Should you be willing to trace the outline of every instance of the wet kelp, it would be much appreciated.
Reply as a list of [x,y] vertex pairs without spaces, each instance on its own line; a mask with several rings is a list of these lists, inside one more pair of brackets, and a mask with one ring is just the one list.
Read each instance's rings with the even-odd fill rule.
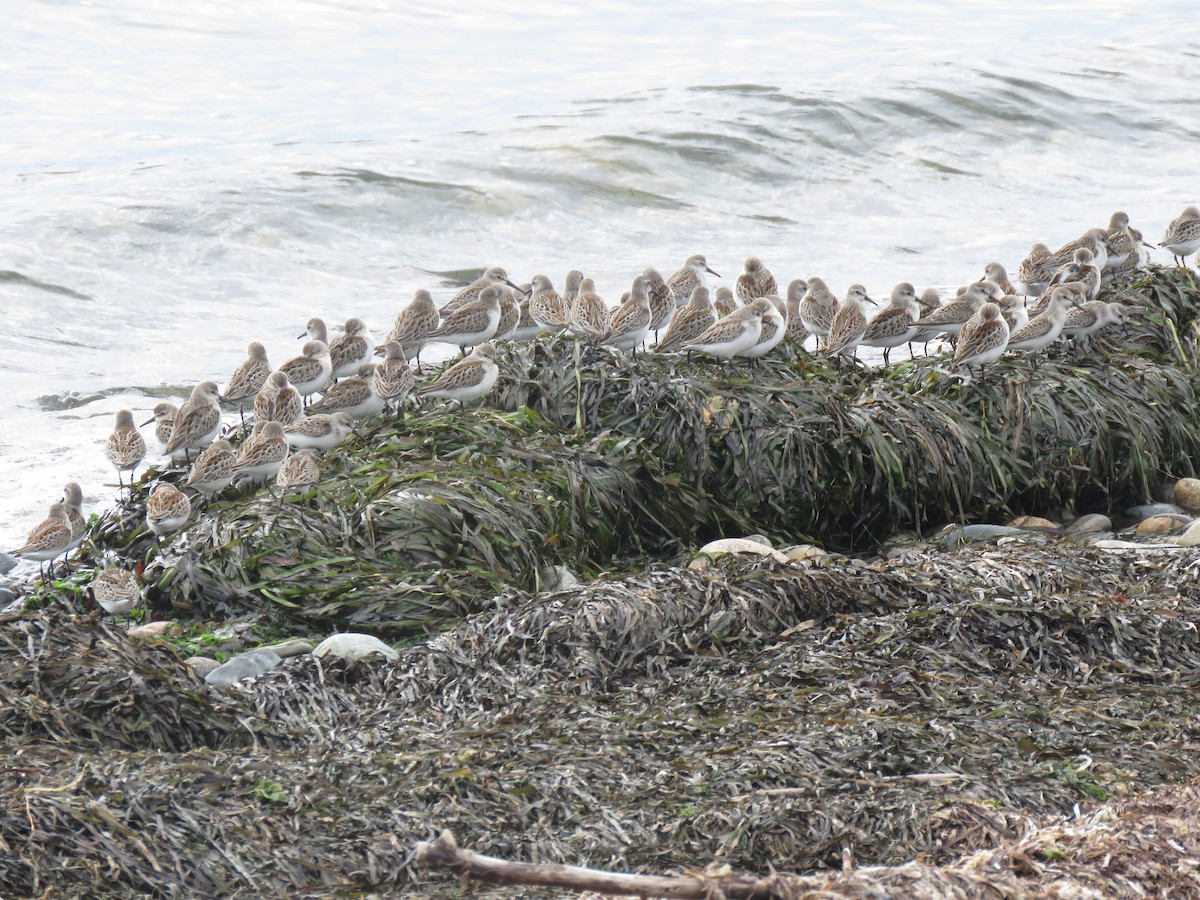
[[[835,557],[809,566],[724,559],[708,572],[661,567],[548,595],[506,591],[491,610],[402,653],[398,664],[349,664],[299,657],[261,678],[252,692],[220,701],[228,717],[277,729],[259,744],[193,742],[184,752],[97,750],[91,736],[47,744],[42,732],[14,718],[0,770],[0,894],[74,896],[139,892],[216,896],[377,891],[418,895],[455,888],[443,872],[412,868],[412,845],[450,827],[464,846],[501,857],[656,872],[720,862],[749,873],[839,870],[847,852],[859,866],[898,865],[916,858],[923,878],[963,877],[928,869],[1021,841],[1033,823],[1200,776],[1200,721],[1193,707],[1200,661],[1196,559],[1163,551],[1118,556],[1068,545],[1009,542],[985,549],[909,550],[873,565]],[[114,679],[139,661],[89,653],[86,633],[100,626],[57,607],[34,617],[67,619],[77,640],[54,642],[40,665],[81,669],[79,678]],[[1095,879],[1169,875],[1124,851],[1114,868],[1098,868],[1080,841],[1065,838],[1020,865],[1053,873],[1073,865]],[[134,703],[113,706],[113,731],[136,727]],[[987,883],[987,867],[969,869]]]
[[[1190,474],[1200,456],[1200,433],[1186,414],[1200,399],[1194,351],[1200,290],[1192,273],[1155,268],[1121,294],[1150,312],[1127,331],[1095,341],[1089,351],[1057,350],[1049,359],[1007,358],[971,381],[945,372],[939,358],[912,360],[883,370],[831,365],[794,349],[758,367],[647,354],[627,358],[564,336],[503,351],[501,386],[485,408],[428,407],[378,427],[323,460],[323,482],[304,497],[281,504],[264,490],[213,503],[148,569],[154,601],[209,617],[269,609],[276,618],[313,628],[354,627],[393,637],[428,631],[484,607],[503,586],[536,587],[546,566],[564,564],[585,575],[641,558],[670,558],[713,537],[760,531],[783,541],[815,540],[834,548],[865,550],[899,530],[924,530],[947,521],[988,520],[1011,513],[1107,508],[1151,497],[1164,476]],[[133,556],[156,556],[149,535],[137,526],[140,499],[100,529],[101,545],[116,543]]]

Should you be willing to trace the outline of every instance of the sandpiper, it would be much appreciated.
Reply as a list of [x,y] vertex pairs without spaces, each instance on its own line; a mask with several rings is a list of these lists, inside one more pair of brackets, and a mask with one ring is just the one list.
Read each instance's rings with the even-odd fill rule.
[[[548,276],[538,274],[532,278],[532,293],[529,299],[529,313],[545,330],[559,332],[569,324],[570,309],[567,303],[554,287]],[[568,277],[573,279],[576,272],[571,272]]]
[[909,342],[918,330],[915,323],[920,316],[920,307],[917,301],[915,290],[911,283],[904,282],[897,285],[892,291],[889,305],[876,313],[868,323],[861,340],[862,345],[884,349],[884,366],[888,365],[890,349]]
[[[302,419],[284,428],[283,437],[290,448],[294,449],[313,448],[321,450],[328,450],[340,443],[354,430],[354,420],[348,413],[338,412],[330,415],[320,414]],[[273,476],[277,469],[269,473]]]
[[[50,506],[48,516],[28,533],[25,544],[11,552],[13,556],[41,563],[50,562],[49,576],[53,577],[53,561],[59,556],[68,553],[72,537],[72,529],[64,503],[56,503]],[[40,574],[43,581],[48,577],[44,566],[40,566]]]
[[1159,246],[1170,251],[1177,265],[1181,267],[1186,265],[1186,257],[1200,248],[1200,210],[1195,206],[1188,206],[1182,214],[1170,223]]
[[920,319],[915,323],[919,331],[914,338],[941,335],[957,336],[965,324],[977,311],[984,302],[993,301],[1000,298],[994,296],[990,285],[994,288],[994,283],[983,281],[968,285],[962,296],[937,308],[927,317]]
[[1047,267],[1055,270],[1071,262],[1077,249],[1085,247],[1092,252],[1094,261],[1098,267],[1102,269],[1107,259],[1107,245],[1108,235],[1104,229],[1094,228],[1084,233],[1081,237],[1064,245],[1054,252],[1046,262]]
[[778,289],[776,279],[758,257],[750,256],[744,262],[744,273],[749,275],[754,279],[755,287],[759,297],[763,297],[778,294]]
[[840,305],[834,317],[824,350],[827,355],[847,354],[854,358],[858,346],[866,332],[867,322],[863,302],[876,303],[867,294],[865,289],[861,284],[850,285],[844,302]]
[[500,341],[510,340],[520,326],[521,313],[518,299],[517,292],[507,288],[502,288],[499,297],[500,314],[498,320],[496,333],[493,340]]
[[989,280],[997,284],[1001,291],[1005,294],[1017,293],[1017,289],[1010,281],[1005,267],[1000,262],[990,262],[985,267],[985,272],[982,280]]
[[593,280],[589,278],[581,282],[570,310],[569,320],[571,330],[579,336],[595,340],[608,331],[610,324],[610,314],[606,303],[596,290]]
[[398,342],[405,350],[407,359],[416,359],[419,370],[420,365],[419,356],[429,334],[439,326],[439,314],[429,291],[421,289],[415,292],[413,300],[399,313],[385,343],[376,349],[377,354],[383,352],[388,342]]
[[829,289],[823,279],[817,276],[813,276],[807,279],[808,289],[800,305],[800,313],[803,324],[806,330],[817,337],[819,346],[822,340],[828,338],[838,307],[838,301]]
[[[529,310],[530,297],[526,296],[519,303],[520,316],[517,328],[510,339],[514,342],[526,342],[530,341],[542,332],[543,328],[532,316]],[[529,285],[530,291],[533,285]]]
[[76,549],[82,544],[87,532],[87,522],[82,513],[82,491],[78,483],[70,482],[65,485],[63,497],[61,501],[66,511],[72,530],[71,540],[68,546],[68,551]]
[[225,488],[232,482],[237,455],[228,440],[220,437],[202,451],[193,466],[185,485],[205,494],[217,493]]
[[1049,263],[1052,254],[1048,246],[1043,243],[1035,243],[1026,257],[1019,265],[1018,274],[1018,284],[1019,292],[1029,296],[1038,296],[1047,288],[1056,268]]
[[786,305],[787,305],[787,321],[786,338],[793,341],[802,347],[808,335],[800,313],[800,307],[808,288],[807,282],[803,279],[798,278],[791,281],[788,286]]
[[253,398],[265,383],[271,371],[264,345],[258,342],[251,342],[247,349],[247,359],[240,364],[229,380],[224,391],[219,398],[220,402],[242,409],[253,404]]
[[764,356],[781,343],[786,336],[787,328],[787,309],[781,298],[771,293],[752,302],[763,311],[759,339],[739,355],[754,361]]
[[345,412],[354,418],[363,418],[381,414],[385,403],[372,389],[372,380],[375,370],[375,364],[367,363],[360,365],[356,375],[346,378],[334,385],[317,401],[311,404],[308,409],[308,414]]
[[484,343],[475,347],[471,354],[447,370],[433,383],[419,388],[417,392],[419,396],[442,397],[459,401],[464,410],[467,401],[479,398],[490,392],[498,379],[499,368],[495,361],[496,351],[492,344]]
[[440,326],[428,335],[428,341],[457,345],[465,355],[467,346],[476,346],[492,339],[496,333],[500,318],[500,296],[502,288],[496,284],[489,284],[479,292],[476,298],[460,306],[448,315],[444,315]]
[[337,379],[355,374],[361,366],[371,361],[374,351],[374,340],[365,322],[361,318],[353,317],[345,322],[343,333],[335,337],[328,346],[331,365],[331,377]]
[[737,300],[732,290],[733,289],[724,286],[717,288],[713,301],[714,311],[720,316],[727,316],[742,305]]
[[1061,285],[1052,288],[1047,309],[1030,320],[1027,325],[1010,335],[1007,349],[1033,352],[1046,347],[1058,339],[1062,332],[1068,307],[1079,304],[1078,294],[1068,286]]
[[1112,214],[1107,232],[1106,248],[1107,258],[1104,267],[1105,272],[1120,268],[1134,251],[1135,242],[1130,229],[1128,215],[1122,211],[1117,211]]
[[757,343],[762,331],[762,322],[765,308],[756,301],[755,304],[740,307],[720,319],[692,342],[683,346],[686,351],[694,350],[714,356],[729,359],[739,355]]
[[215,439],[220,428],[219,390],[215,382],[203,381],[194,388],[189,399],[180,407],[174,418],[170,439],[164,448],[164,454],[171,455],[182,450],[190,460],[189,451],[202,449]]
[[697,338],[716,322],[717,318],[712,305],[708,288],[698,285],[694,290],[689,304],[678,312],[672,319],[666,332],[654,348],[656,352],[670,352],[682,350],[684,346]]
[[655,268],[649,267],[642,272],[647,279],[647,291],[651,314],[651,321],[650,330],[654,332],[657,340],[661,330],[668,327],[678,307],[672,292]]
[[1076,343],[1086,345],[1091,335],[1113,324],[1125,325],[1132,314],[1143,311],[1142,307],[1129,307],[1121,303],[1095,300],[1068,309],[1064,324],[1062,334],[1073,339]]
[[511,288],[520,290],[517,285],[510,281],[505,270],[500,267],[490,267],[480,277],[459,291],[440,311],[443,319],[453,314],[464,306],[477,300],[486,288],[493,285],[506,285]]
[[255,422],[275,421],[287,425],[303,417],[303,401],[298,392],[291,384],[286,373],[277,370],[270,375],[267,382],[255,397]]
[[187,496],[170,483],[160,482],[147,500],[146,511],[147,524],[152,532],[156,535],[156,539],[177,530],[185,525],[191,515],[191,505]]
[[1093,262],[1093,256],[1087,248],[1082,247],[1076,250],[1073,262],[1076,271],[1055,283],[1074,283],[1080,285],[1088,301],[1096,299],[1101,287],[1103,278],[1101,269]]
[[953,361],[955,366],[965,366],[969,370],[973,365],[983,366],[996,360],[1004,353],[1009,341],[1009,327],[998,304],[989,301],[982,304],[979,309],[963,326],[960,332]]
[[[154,415],[142,422],[142,427],[148,426],[150,422],[154,422],[154,438],[164,450],[170,442],[170,434],[175,426],[175,414],[180,412],[174,403],[163,402],[157,403],[154,409]],[[184,451],[178,449],[173,456],[184,456]]]
[[582,272],[576,269],[568,272],[565,278],[564,287],[561,298],[565,307],[570,311],[572,308],[580,292],[584,276]]
[[1022,328],[1029,320],[1028,312],[1025,306],[1024,296],[1017,294],[1006,294],[1001,300],[999,304],[1002,316],[1008,325],[1010,334]]
[[704,273],[710,273],[717,277],[721,277],[707,265],[705,256],[698,254],[690,256],[685,262],[684,266],[674,273],[666,282],[676,303],[677,308],[684,305],[690,301],[691,293],[695,286],[705,284]]
[[320,341],[328,345],[329,341],[327,327],[323,319],[319,317],[312,317],[307,321],[305,331],[298,335],[298,339],[303,338],[310,340]]
[[599,338],[601,342],[623,350],[630,350],[636,352],[636,347],[647,339],[650,331],[651,315],[649,296],[649,279],[643,274],[634,279],[628,300],[612,313],[609,327]]
[[414,374],[406,359],[405,354],[398,342],[390,341],[385,345],[385,359],[376,366],[371,379],[372,390],[385,404],[394,400],[398,404],[413,391],[415,380]]
[[744,272],[737,276],[735,282],[734,293],[740,303],[745,304],[752,302],[762,295],[758,295],[758,285],[751,274]]
[[298,492],[317,483],[320,478],[320,469],[317,460],[317,449],[309,447],[299,450],[288,457],[277,472],[276,483],[285,493]]
[[110,567],[96,573],[89,586],[96,602],[109,615],[121,615],[129,611],[141,602],[142,594],[135,575],[131,570],[115,567]]
[[[233,469],[233,475],[236,480],[251,480],[270,479],[275,476],[289,452],[289,441],[285,438],[285,426],[277,422],[267,422],[262,424],[261,428],[241,445]],[[305,418],[286,427],[291,429],[305,424],[320,416]]]
[[131,410],[121,409],[116,414],[116,422],[114,430],[107,440],[106,449],[106,457],[118,472],[119,483],[124,486],[121,473],[126,470],[130,471],[130,485],[132,485],[136,468],[146,456],[147,450],[144,439],[134,424]]
[[332,373],[332,365],[327,344],[318,340],[309,340],[303,346],[301,355],[286,362],[278,370],[286,375],[293,388],[304,398],[325,389],[330,381]]

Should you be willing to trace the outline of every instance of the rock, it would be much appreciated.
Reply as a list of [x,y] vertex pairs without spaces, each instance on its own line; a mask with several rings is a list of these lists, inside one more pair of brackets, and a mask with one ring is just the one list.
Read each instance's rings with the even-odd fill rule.
[[1125,511],[1129,515],[1140,520],[1160,515],[1183,515],[1184,511],[1180,507],[1167,503],[1154,503],[1141,505],[1129,508]]
[[744,540],[751,541],[770,547],[773,546],[769,538],[761,534],[756,534],[758,533],[745,536]]
[[162,620],[131,627],[127,633],[130,638],[145,640],[170,637],[175,637],[181,634],[181,630],[178,624],[169,620]]
[[185,665],[192,669],[197,678],[203,679],[220,665],[215,659],[199,656],[193,656],[184,661]]
[[1174,503],[1188,512],[1195,513],[1200,513],[1200,478],[1180,478],[1175,484],[1174,491]]
[[828,556],[827,552],[821,548],[810,544],[802,544],[786,548],[782,551],[785,557],[792,561],[802,561],[813,560]]
[[1015,518],[1007,524],[1010,527],[1021,529],[1059,529],[1058,525],[1052,521],[1042,517],[1024,515]]
[[1136,534],[1162,534],[1175,533],[1183,530],[1191,521],[1190,517],[1177,515],[1157,515],[1143,520],[1136,528]]
[[308,641],[301,639],[292,639],[260,648],[258,648],[272,651],[282,658],[288,658],[311,653],[313,652],[313,645]]
[[18,562],[17,558],[7,553],[0,552],[0,575],[6,574],[14,568],[15,568]]
[[1175,542],[1178,546],[1188,547],[1200,545],[1200,519],[1193,522]]
[[228,688],[241,679],[256,676],[271,670],[281,662],[281,657],[272,651],[259,648],[237,655],[209,672],[204,679],[210,685],[220,688]]
[[578,579],[565,565],[545,566],[540,572],[541,592],[551,592],[569,589],[579,583]]
[[711,566],[713,558],[728,553],[743,553],[761,556],[768,556],[780,562],[786,562],[788,558],[768,545],[753,540],[732,538],[734,539],[721,539],[708,543],[698,551],[698,555],[689,563],[689,568],[698,571],[704,571]]
[[319,658],[329,655],[349,660],[363,659],[372,655],[378,654],[391,661],[399,660],[399,654],[384,642],[373,636],[354,633],[344,633],[331,636],[318,644],[312,654]]
[[950,549],[960,544],[986,540],[1011,535],[1025,535],[1029,532],[1017,527],[985,524],[962,526],[951,526],[939,533],[941,537],[940,546],[944,549]]
[[1100,514],[1087,514],[1077,519],[1068,526],[1066,532],[1076,535],[1112,531],[1113,523],[1107,516]]

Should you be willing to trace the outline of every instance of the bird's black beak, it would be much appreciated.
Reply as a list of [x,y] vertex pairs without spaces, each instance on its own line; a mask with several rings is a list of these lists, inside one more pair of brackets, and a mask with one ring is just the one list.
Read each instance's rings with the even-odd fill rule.
[[721,276],[709,267],[705,265],[705,270],[709,273],[714,275],[716,277],[720,278]]
[[144,427],[150,424],[156,420],[156,417],[152,416],[151,418],[141,424],[139,427]]

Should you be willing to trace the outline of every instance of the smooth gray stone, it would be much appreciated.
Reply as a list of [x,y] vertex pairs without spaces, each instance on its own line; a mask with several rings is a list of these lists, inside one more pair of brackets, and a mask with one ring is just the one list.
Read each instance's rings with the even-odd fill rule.
[[374,636],[356,633],[344,633],[333,635],[321,642],[313,651],[313,655],[319,658],[329,655],[350,660],[357,660],[378,654],[389,660],[394,661],[399,659],[399,655],[394,649]]
[[221,665],[216,660],[208,657],[198,656],[194,656],[183,661],[193,672],[199,678],[204,678]]
[[1153,504],[1145,504],[1128,508],[1125,513],[1141,520],[1160,515],[1187,515],[1182,508],[1168,503],[1155,503]]
[[15,568],[18,562],[17,558],[7,553],[0,552],[0,575],[6,574],[14,568]]
[[271,650],[282,658],[288,658],[311,653],[313,650],[313,645],[308,641],[301,639],[291,639],[275,644],[266,646],[258,649]]
[[206,675],[205,680],[208,684],[221,688],[225,688],[244,678],[260,675],[272,669],[281,662],[281,657],[272,651],[263,649],[257,649],[235,656]]
[[968,543],[987,540],[1008,535],[1022,535],[1027,536],[1031,533],[1028,530],[1009,526],[986,524],[966,525],[960,528],[956,527],[942,538],[941,547],[945,549],[950,549],[962,543]]
[[1111,531],[1113,527],[1111,520],[1106,516],[1101,514],[1087,514],[1072,522],[1065,530],[1071,534],[1080,534]]

